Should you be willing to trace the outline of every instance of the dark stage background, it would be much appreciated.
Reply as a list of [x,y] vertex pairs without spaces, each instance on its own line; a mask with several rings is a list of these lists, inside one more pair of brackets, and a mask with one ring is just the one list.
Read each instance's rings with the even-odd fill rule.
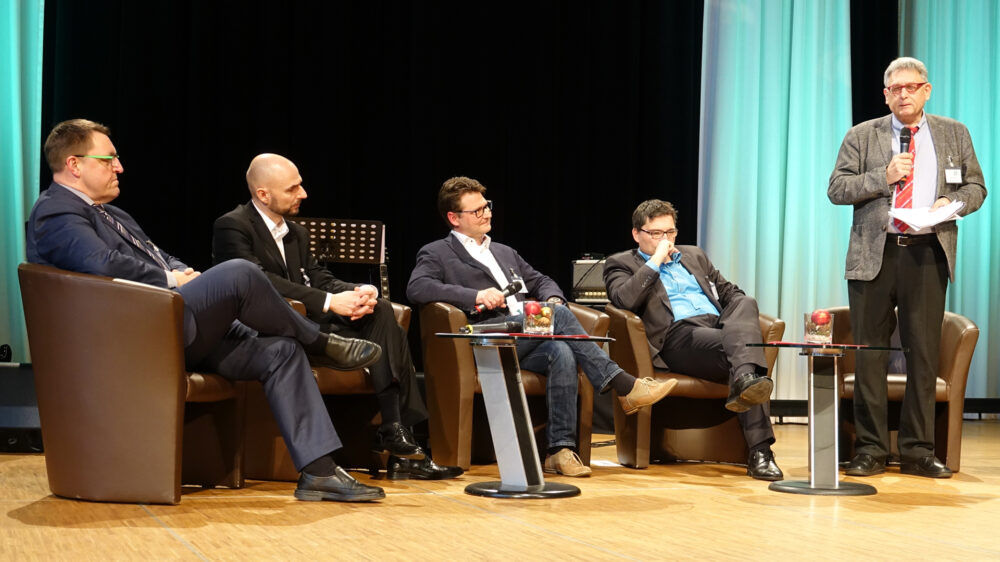
[[[391,298],[401,303],[418,248],[447,232],[434,207],[437,189],[447,177],[466,174],[483,182],[495,204],[493,233],[570,292],[572,260],[587,252],[608,254],[631,247],[630,214],[639,201],[656,196],[674,202],[680,213],[680,243],[695,243],[703,2],[695,1],[390,2],[357,0],[330,2],[158,2],[49,0],[46,4],[42,136],[60,120],[81,116],[108,124],[125,167],[118,204],[133,214],[158,244],[200,270],[211,265],[210,244],[213,219],[249,198],[243,176],[251,158],[260,152],[277,152],[297,162],[309,196],[302,209],[303,216],[377,219],[387,223]],[[896,54],[896,2],[851,3],[855,92],[855,122],[886,113],[879,90],[883,68]],[[414,353],[419,355],[417,322],[410,328]],[[734,146],[745,132],[734,123]],[[51,174],[42,172],[44,189]]]

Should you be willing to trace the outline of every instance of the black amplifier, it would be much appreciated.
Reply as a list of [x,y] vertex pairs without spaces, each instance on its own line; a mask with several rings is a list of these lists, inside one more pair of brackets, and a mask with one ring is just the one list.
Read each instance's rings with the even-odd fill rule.
[[609,304],[603,278],[604,259],[581,259],[572,261],[572,283],[571,298],[576,302],[582,304]]

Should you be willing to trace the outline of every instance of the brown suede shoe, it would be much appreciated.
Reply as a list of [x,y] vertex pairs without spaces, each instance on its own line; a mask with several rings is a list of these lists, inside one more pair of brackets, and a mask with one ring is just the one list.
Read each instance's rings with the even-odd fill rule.
[[662,381],[649,377],[641,379],[637,379],[633,388],[626,396],[620,396],[619,399],[626,415],[632,414],[636,412],[641,408],[655,403],[668,395],[677,383],[677,379],[669,379]]
[[547,456],[544,463],[544,472],[549,473],[558,473],[566,476],[575,477],[586,477],[590,476],[592,472],[590,468],[582,463],[581,459],[575,452],[568,448],[564,448],[552,455]]

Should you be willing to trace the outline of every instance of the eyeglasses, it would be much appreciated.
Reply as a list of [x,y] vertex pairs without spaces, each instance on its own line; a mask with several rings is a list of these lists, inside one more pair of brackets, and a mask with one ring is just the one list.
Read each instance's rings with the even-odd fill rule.
[[121,164],[121,160],[120,155],[117,154],[113,155],[74,155],[75,157],[80,158],[91,158],[101,160],[109,165],[113,165],[116,160]]
[[655,230],[651,231],[640,228],[639,230],[645,233],[655,240],[659,240],[665,237],[674,238],[678,233],[678,229],[670,229],[665,231],[661,230]]
[[885,89],[894,96],[899,96],[904,88],[907,92],[911,94],[915,93],[918,89],[927,84],[927,82],[920,82],[916,83],[911,83],[891,86]]
[[477,218],[482,218],[488,209],[492,213],[493,205],[493,200],[487,200],[485,205],[477,209],[473,210],[466,210],[452,211],[456,214],[469,213],[473,214]]

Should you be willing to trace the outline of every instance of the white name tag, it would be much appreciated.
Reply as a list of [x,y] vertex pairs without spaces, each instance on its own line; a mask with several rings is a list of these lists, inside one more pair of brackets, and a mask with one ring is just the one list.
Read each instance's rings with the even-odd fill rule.
[[945,173],[946,183],[951,184],[958,184],[962,183],[962,176],[960,168],[954,167],[956,168],[946,168]]

